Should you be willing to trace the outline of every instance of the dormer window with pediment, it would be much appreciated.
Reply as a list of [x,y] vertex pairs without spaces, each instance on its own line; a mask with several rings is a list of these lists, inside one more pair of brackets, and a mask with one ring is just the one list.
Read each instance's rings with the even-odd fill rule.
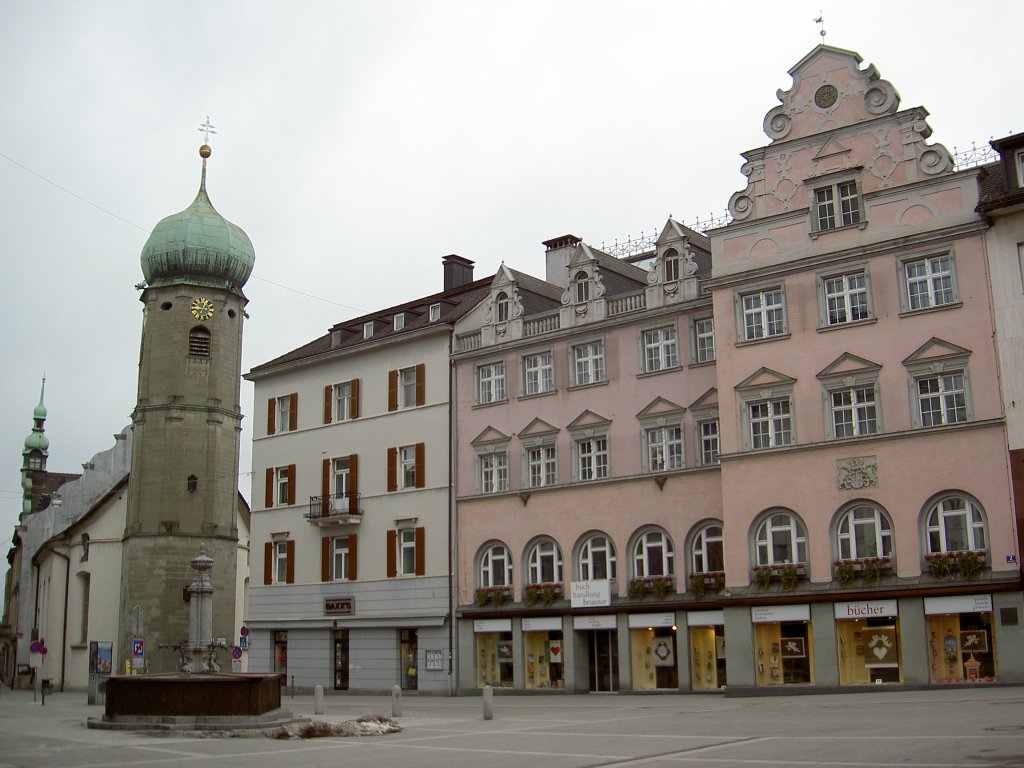
[[664,282],[672,282],[680,279],[680,257],[678,252],[674,249],[668,249],[665,253],[663,259],[664,269],[663,267]]
[[503,291],[498,293],[495,299],[495,322],[500,323],[504,323],[508,322],[510,315],[510,300],[507,292]]
[[590,300],[591,296],[591,284],[590,277],[586,272],[581,270],[574,275],[575,291],[575,305],[584,304]]

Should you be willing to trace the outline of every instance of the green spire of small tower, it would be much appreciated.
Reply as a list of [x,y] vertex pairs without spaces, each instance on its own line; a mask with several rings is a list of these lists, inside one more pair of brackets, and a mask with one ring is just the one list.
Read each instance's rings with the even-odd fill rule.
[[47,412],[44,404],[45,384],[45,374],[42,381],[39,403],[33,411],[33,424],[31,433],[25,438],[23,452],[22,482],[23,496],[23,513],[30,513],[33,507],[32,496],[32,490],[37,481],[41,482],[41,476],[45,473],[48,454],[49,441],[44,433],[44,429]]

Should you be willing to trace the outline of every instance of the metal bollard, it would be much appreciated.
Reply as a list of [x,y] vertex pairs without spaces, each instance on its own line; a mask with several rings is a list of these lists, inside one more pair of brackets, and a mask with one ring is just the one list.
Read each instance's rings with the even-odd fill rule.
[[314,689],[314,714],[320,715],[324,715],[324,691],[323,686],[318,684]]
[[397,684],[392,687],[392,717],[401,717],[402,713],[401,702],[401,687]]
[[493,720],[493,688],[490,684],[483,687],[483,720]]

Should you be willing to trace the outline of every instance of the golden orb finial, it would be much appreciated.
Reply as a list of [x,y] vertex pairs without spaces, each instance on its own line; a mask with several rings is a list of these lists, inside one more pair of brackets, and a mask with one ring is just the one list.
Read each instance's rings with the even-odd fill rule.
[[204,160],[211,156],[212,150],[210,146],[204,143],[199,149],[199,154]]

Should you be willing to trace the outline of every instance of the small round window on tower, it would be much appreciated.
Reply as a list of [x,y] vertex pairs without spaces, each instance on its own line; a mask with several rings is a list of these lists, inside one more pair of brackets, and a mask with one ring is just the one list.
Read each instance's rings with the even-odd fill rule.
[[227,313],[228,317],[232,319],[234,319],[236,315],[235,311],[233,309],[229,309]]
[[170,310],[173,306],[171,302],[163,302],[161,305],[161,309],[165,311]]
[[815,93],[814,98],[815,105],[820,108],[825,109],[832,107],[836,103],[838,96],[838,89],[833,85],[827,84],[819,87]]

